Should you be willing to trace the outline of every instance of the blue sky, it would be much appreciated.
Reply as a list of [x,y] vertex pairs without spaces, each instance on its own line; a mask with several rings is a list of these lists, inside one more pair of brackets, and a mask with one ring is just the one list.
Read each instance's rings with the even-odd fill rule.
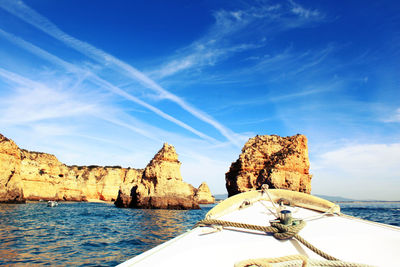
[[313,193],[361,199],[400,200],[400,3],[395,1],[153,1],[0,0],[0,133],[12,139],[22,148],[55,154],[63,163],[82,165],[118,165],[143,169],[165,141],[175,146],[182,164],[181,170],[184,180],[196,186],[206,180],[214,194],[225,193],[225,173],[237,158],[244,143],[254,135],[273,134],[288,136],[299,133],[307,135],[311,166]]

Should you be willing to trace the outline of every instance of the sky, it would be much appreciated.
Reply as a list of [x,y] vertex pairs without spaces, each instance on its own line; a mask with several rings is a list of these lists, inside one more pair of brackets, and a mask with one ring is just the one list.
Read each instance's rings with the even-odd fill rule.
[[278,1],[214,0],[183,1],[27,0],[0,0],[0,133],[13,140],[20,148],[54,154],[62,162],[69,165],[118,165],[123,167],[144,168],[165,142],[174,145],[179,156],[183,180],[197,187],[205,180],[214,194],[225,194],[225,175],[233,161],[237,159],[245,142],[256,135],[275,134],[282,136],[303,134],[307,137],[312,176],[312,193],[358,199],[400,200],[400,1],[390,1],[282,0]]

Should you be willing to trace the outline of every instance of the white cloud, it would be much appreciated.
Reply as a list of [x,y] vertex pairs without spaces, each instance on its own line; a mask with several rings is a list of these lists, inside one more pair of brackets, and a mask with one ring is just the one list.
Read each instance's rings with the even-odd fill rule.
[[387,118],[383,119],[383,122],[390,123],[400,123],[400,108],[397,108],[399,109],[395,110],[394,114],[390,116],[388,117],[390,118]]
[[55,64],[62,67],[66,70],[70,72],[77,73],[84,71],[83,69],[67,62],[59,58],[40,48],[8,32],[7,32],[0,28],[0,36],[30,52]]
[[307,19],[312,17],[317,18],[321,16],[320,12],[317,10],[312,10],[305,8],[291,0],[289,2],[291,5],[291,12],[292,12],[297,15],[298,15]]
[[336,150],[324,153],[320,157],[324,163],[328,163],[336,169],[340,169],[352,173],[365,172],[364,174],[372,173],[376,174],[381,172],[383,170],[387,170],[390,172],[398,171],[397,176],[400,177],[400,144],[368,144],[366,145],[358,145],[346,147]]
[[210,44],[202,43],[198,42],[186,48],[179,52],[171,58],[169,62],[166,63],[159,67],[155,70],[148,72],[150,76],[158,78],[163,78],[177,74],[181,72],[186,71],[193,69],[199,69],[210,66],[214,66],[216,64],[220,61],[228,57],[233,54],[255,48],[260,46],[256,44],[244,44],[234,45],[226,47],[221,47],[220,44],[213,40],[215,42],[207,42]]
[[90,114],[96,109],[94,104],[90,104],[78,100],[73,96],[68,93],[58,90],[52,89],[43,84],[33,81],[1,68],[0,69],[0,76],[13,82],[16,84],[15,93],[8,98],[3,97],[0,101],[1,105],[2,116],[1,120],[3,123],[14,124],[20,124],[28,122],[38,121],[63,117],[77,116],[83,113]]
[[400,143],[392,144],[369,144],[348,146],[324,153],[316,157],[311,163],[313,176],[313,192],[328,195],[339,195],[355,199],[371,199],[394,200],[400,200],[398,189],[400,185]]
[[315,88],[307,90],[292,93],[284,95],[280,95],[269,98],[268,101],[277,102],[284,100],[302,97],[308,96],[312,95],[317,94],[328,91],[328,89],[326,88],[322,88],[314,89]]
[[[81,87],[80,90],[74,91],[74,86],[69,87],[67,82],[60,82],[58,86],[54,87],[41,82],[34,81],[4,69],[0,68],[0,78],[10,82],[7,95],[0,99],[0,111],[2,115],[0,119],[1,125],[9,127],[12,125],[28,125],[34,131],[42,136],[57,135],[77,135],[78,128],[71,128],[72,122],[66,124],[59,120],[70,118],[80,119],[85,118],[88,120],[94,119],[108,122],[122,127],[159,143],[163,142],[161,136],[166,137],[172,134],[161,129],[142,122],[124,113],[121,109],[116,106],[112,107],[112,103],[106,102],[105,98],[92,92],[90,95],[85,91],[90,88]],[[100,80],[102,85],[106,86],[112,90],[120,90],[105,81]],[[215,140],[199,132],[198,135],[209,141],[216,144]],[[155,108],[155,113],[160,113],[161,117],[170,116]],[[194,129],[189,126],[182,123],[182,127],[186,127],[190,130],[196,133]],[[53,77],[54,80],[59,81],[65,79],[65,77]],[[45,123],[44,121],[54,121],[53,124]],[[154,108],[149,104],[149,110]],[[168,119],[174,120],[173,116]],[[99,78],[95,80],[99,83]],[[70,130],[75,129],[75,132]]]
[[157,73],[153,72],[153,75],[156,75],[161,78],[172,75],[183,70],[187,69],[191,67],[196,63],[194,57],[192,56],[187,56],[187,57],[179,59],[174,60],[168,63],[159,70],[158,69]]

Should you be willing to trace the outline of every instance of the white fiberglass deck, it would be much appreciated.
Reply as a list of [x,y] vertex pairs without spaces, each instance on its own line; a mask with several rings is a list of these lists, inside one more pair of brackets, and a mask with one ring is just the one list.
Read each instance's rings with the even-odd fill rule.
[[[297,254],[301,254],[313,259],[323,259],[314,253],[294,239],[282,241],[277,240],[271,235],[255,231],[228,227],[213,233],[208,233],[213,228],[207,227],[198,227],[123,263],[120,266],[208,266],[225,266],[233,267],[236,262],[248,259],[278,257]],[[293,212],[293,218],[306,219],[307,224],[299,233],[304,239],[323,251],[343,261],[362,263],[377,266],[400,266],[400,228],[366,221],[347,216],[332,215],[318,216],[323,213],[302,208],[287,207]],[[271,202],[263,200],[255,203],[246,208],[234,211],[217,219],[224,220],[258,225],[269,226],[269,221],[276,218],[265,206],[272,207]],[[315,219],[310,218],[314,216],[320,217]]]

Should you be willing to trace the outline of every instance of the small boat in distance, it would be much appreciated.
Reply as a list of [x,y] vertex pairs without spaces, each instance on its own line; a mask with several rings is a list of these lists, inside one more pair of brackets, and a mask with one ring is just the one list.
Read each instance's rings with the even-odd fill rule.
[[47,204],[48,207],[53,207],[58,206],[58,202],[56,201],[48,201]]
[[398,247],[400,243],[400,227],[373,222],[346,215],[340,212],[340,207],[336,204],[321,198],[303,193],[280,189],[269,189],[266,185],[262,190],[245,192],[231,197],[223,201],[209,211],[203,220],[196,224],[193,229],[151,249],[118,265],[122,267],[133,266],[137,267],[160,266],[168,267],[191,266],[247,267],[253,266],[303,266],[398,266],[400,259]]

